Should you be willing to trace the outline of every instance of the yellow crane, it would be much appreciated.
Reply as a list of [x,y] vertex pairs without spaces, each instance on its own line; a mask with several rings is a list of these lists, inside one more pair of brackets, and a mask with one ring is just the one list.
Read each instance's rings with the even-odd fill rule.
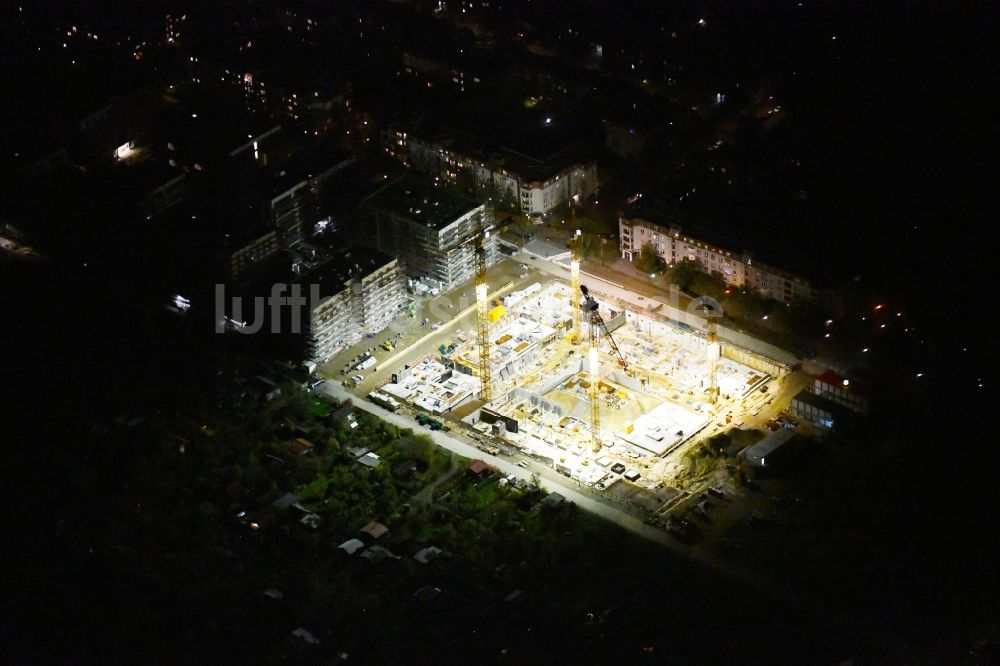
[[489,235],[489,229],[482,231],[476,238],[475,252],[476,266],[476,283],[475,287],[477,303],[477,331],[479,375],[481,383],[481,398],[485,404],[492,400],[492,387],[490,357],[489,320],[488,316],[489,306],[488,301],[487,262],[485,246],[485,242]]
[[716,404],[719,398],[718,375],[718,362],[721,356],[721,344],[718,340],[717,333],[717,318],[721,315],[707,299],[698,306],[699,311],[702,311],[706,319],[706,349],[707,373],[705,391],[709,404]]
[[477,330],[478,368],[481,385],[481,400],[487,404],[492,398],[492,382],[490,360],[490,334],[487,270],[486,242],[492,233],[498,234],[513,221],[513,216],[508,216],[504,221],[493,225],[482,223],[478,229],[453,242],[446,250],[450,251],[473,239],[474,242],[475,264],[475,289],[477,305]]
[[600,452],[602,446],[600,438],[599,369],[599,353],[598,349],[599,335],[602,329],[610,345],[618,357],[623,368],[627,373],[628,365],[602,317],[599,312],[599,306],[597,302],[590,294],[586,286],[580,284],[580,291],[583,295],[584,303],[583,308],[588,314],[589,343],[588,356],[588,363],[590,378],[588,393],[591,411],[591,427],[594,453]]
[[581,236],[581,232],[578,228],[571,243],[571,285],[570,296],[572,304],[572,329],[570,335],[570,340],[573,344],[578,345],[582,339],[581,322],[581,303],[580,294],[581,290],[580,279],[580,258],[579,245]]
[[716,321],[711,315],[706,319],[707,333],[708,375],[708,383],[707,390],[709,403],[713,404],[717,403],[719,394],[718,380],[717,376],[718,370],[718,360],[721,355],[721,348],[717,338]]

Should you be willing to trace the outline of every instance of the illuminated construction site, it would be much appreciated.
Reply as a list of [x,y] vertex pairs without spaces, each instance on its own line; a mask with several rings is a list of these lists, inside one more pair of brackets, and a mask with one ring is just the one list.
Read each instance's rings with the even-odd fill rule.
[[457,241],[475,245],[476,271],[475,331],[459,331],[441,342],[436,354],[423,355],[395,371],[391,379],[380,384],[374,398],[388,405],[399,399],[422,411],[454,419],[479,432],[478,438],[531,456],[563,474],[602,488],[623,478],[636,482],[643,476],[652,487],[667,476],[670,455],[732,424],[739,425],[755,391],[767,392],[766,384],[787,374],[788,366],[718,337],[715,317],[687,317],[685,324],[589,290],[582,282],[575,242],[571,243],[570,283],[559,280],[533,284],[491,302],[487,294],[488,243],[510,220],[495,227],[475,229]]
[[[545,284],[536,283],[487,305],[490,401],[482,401],[480,337],[472,332],[460,332],[439,346],[438,353],[415,361],[381,390],[434,414],[463,413],[466,424],[580,481],[600,485],[612,468],[634,480],[663,464],[672,454],[740,419],[743,399],[786,372],[787,368],[758,354],[713,340],[713,330],[697,331],[654,314],[637,312],[606,297],[555,279]],[[471,405],[479,409],[463,410],[459,406]]]

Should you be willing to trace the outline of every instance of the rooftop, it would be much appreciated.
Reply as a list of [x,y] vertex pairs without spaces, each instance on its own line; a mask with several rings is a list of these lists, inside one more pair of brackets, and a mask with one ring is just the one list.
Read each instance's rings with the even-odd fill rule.
[[859,393],[863,392],[861,386],[855,382],[833,371],[828,370],[815,377],[817,381],[828,385],[840,387],[846,390]]
[[808,389],[804,389],[794,396],[794,400],[823,410],[832,414],[842,414],[847,412],[846,408],[823,396],[815,394]]
[[361,532],[369,535],[375,539],[379,538],[389,531],[385,525],[376,521],[372,521],[361,528]]
[[137,199],[149,194],[160,187],[177,179],[186,177],[182,169],[171,166],[164,160],[146,155],[137,160],[126,162],[115,165],[113,175],[116,189],[124,196]]
[[363,245],[354,245],[334,253],[310,271],[299,274],[293,273],[288,255],[279,253],[256,265],[242,276],[237,287],[243,296],[268,296],[275,284],[299,285],[301,296],[312,299],[312,285],[318,285],[319,290],[317,303],[310,302],[310,307],[314,308],[343,291],[354,280],[362,279],[395,260],[389,255]]
[[421,124],[411,132],[425,141],[460,155],[491,164],[527,181],[545,181],[575,164],[586,164],[593,161],[593,153],[590,147],[581,141],[574,141],[562,136],[550,136],[549,132],[533,127],[538,123],[533,120],[528,124],[519,121],[515,127],[504,130],[491,124],[492,130],[507,135],[507,140],[497,139],[495,135],[485,138],[445,125]]
[[547,506],[557,506],[561,504],[565,501],[565,497],[557,492],[552,492],[542,499],[542,503]]
[[156,136],[153,142],[157,147],[172,145],[171,155],[181,162],[203,164],[228,157],[240,149],[251,150],[254,140],[258,140],[260,149],[264,150],[281,135],[280,123],[248,113],[239,99],[227,98],[184,88],[171,89],[168,94],[176,103],[168,106],[155,130]]
[[304,285],[318,284],[320,289],[320,298],[324,299],[341,292],[352,279],[366,276],[385,266],[396,259],[378,250],[362,245],[355,245],[337,254],[324,263],[295,281]]
[[328,172],[332,173],[346,167],[357,160],[351,154],[337,147],[331,142],[324,141],[303,145],[278,166],[269,170],[272,174],[270,189],[271,195],[280,195],[301,182],[321,176]]
[[476,459],[469,464],[468,469],[472,474],[479,476],[483,475],[485,473],[493,471],[495,468],[482,460]]
[[480,203],[456,193],[439,189],[424,181],[405,176],[387,184],[370,195],[362,202],[365,207],[387,211],[440,230],[451,224],[459,218],[483,206]]
[[747,463],[752,466],[759,467],[766,467],[765,458],[796,437],[795,431],[788,429],[781,429],[770,434],[758,443],[753,445],[746,450],[745,457]]

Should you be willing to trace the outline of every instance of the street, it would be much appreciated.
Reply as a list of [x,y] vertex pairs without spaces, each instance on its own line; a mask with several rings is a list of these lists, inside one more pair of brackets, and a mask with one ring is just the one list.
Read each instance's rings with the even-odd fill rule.
[[[673,553],[701,565],[783,603],[791,607],[818,613],[816,608],[806,608],[801,600],[789,590],[760,574],[737,566],[699,548],[678,542],[664,530],[644,524],[641,520],[603,501],[579,491],[567,484],[568,480],[545,467],[532,462],[525,469],[510,460],[484,452],[444,432],[428,430],[423,433],[428,435],[436,445],[459,455],[472,459],[480,459],[494,466],[503,474],[530,482],[532,474],[538,474],[546,488],[561,495],[581,508],[611,522],[628,531],[661,545]],[[356,407],[402,428],[419,429],[418,425],[410,418],[387,410],[364,399],[359,399],[335,382],[326,382],[315,390],[339,401],[351,400]]]
[[[365,338],[331,357],[318,371],[319,376],[338,384],[356,374],[361,374],[365,379],[354,389],[357,395],[364,396],[373,390],[403,362],[409,362],[426,354],[436,353],[440,344],[451,339],[460,330],[464,329],[474,337],[476,328],[474,285],[470,282],[451,291],[432,298],[414,298],[418,304],[412,317],[401,313],[392,324],[373,338]],[[523,270],[518,263],[505,259],[490,267],[489,276],[489,298],[494,299],[545,277],[536,271],[529,270],[527,275],[521,277]],[[351,371],[341,374],[351,359],[373,348],[377,370],[365,372]],[[392,351],[386,352],[381,346],[385,341],[394,339],[397,334],[401,334]],[[426,325],[421,325],[424,318],[429,320]],[[433,328],[439,322],[441,326]]]

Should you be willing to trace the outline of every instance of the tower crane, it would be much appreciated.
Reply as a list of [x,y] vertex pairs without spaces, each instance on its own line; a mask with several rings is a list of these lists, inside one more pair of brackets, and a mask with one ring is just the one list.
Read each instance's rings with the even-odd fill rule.
[[707,388],[709,403],[714,404],[718,402],[719,393],[718,380],[718,360],[721,354],[720,344],[717,340],[717,334],[716,323],[713,317],[709,317],[706,323],[707,327],[708,381],[708,386]]
[[706,336],[707,346],[706,350],[708,370],[707,375],[707,385],[705,389],[710,404],[717,404],[720,391],[718,385],[718,361],[721,356],[721,345],[718,341],[717,334],[717,314],[712,305],[706,302],[698,309],[704,309],[706,320]]
[[585,303],[582,308],[587,312],[590,325],[589,337],[592,346],[596,346],[598,338],[597,335],[598,328],[603,331],[624,370],[628,370],[628,364],[616,343],[605,322],[599,313],[597,301],[589,294],[589,290],[585,285],[581,285],[580,290],[583,294]]
[[475,266],[475,289],[477,305],[477,330],[478,368],[481,385],[481,400],[487,404],[492,398],[492,382],[490,360],[489,318],[486,241],[492,233],[498,234],[513,222],[513,217],[509,216],[498,224],[488,225],[481,222],[477,229],[450,244],[445,251],[450,251],[472,240],[474,244]]
[[581,290],[580,279],[580,258],[579,245],[581,236],[581,232],[578,228],[571,243],[571,284],[572,320],[572,329],[569,338],[572,343],[577,345],[582,341],[581,320],[581,303],[580,294]]
[[583,308],[588,316],[589,341],[588,360],[590,379],[588,393],[591,409],[591,425],[594,453],[599,452],[601,448],[600,433],[599,374],[599,355],[598,351],[599,331],[603,330],[605,336],[617,356],[622,367],[627,371],[628,365],[602,317],[599,312],[599,306],[597,302],[590,294],[588,288],[584,285],[579,286],[585,301]]
[[492,400],[492,382],[490,360],[490,341],[489,337],[487,263],[485,242],[489,235],[489,230],[483,230],[476,238],[475,249],[476,271],[477,327],[478,358],[479,374],[481,385],[481,398],[485,404]]

